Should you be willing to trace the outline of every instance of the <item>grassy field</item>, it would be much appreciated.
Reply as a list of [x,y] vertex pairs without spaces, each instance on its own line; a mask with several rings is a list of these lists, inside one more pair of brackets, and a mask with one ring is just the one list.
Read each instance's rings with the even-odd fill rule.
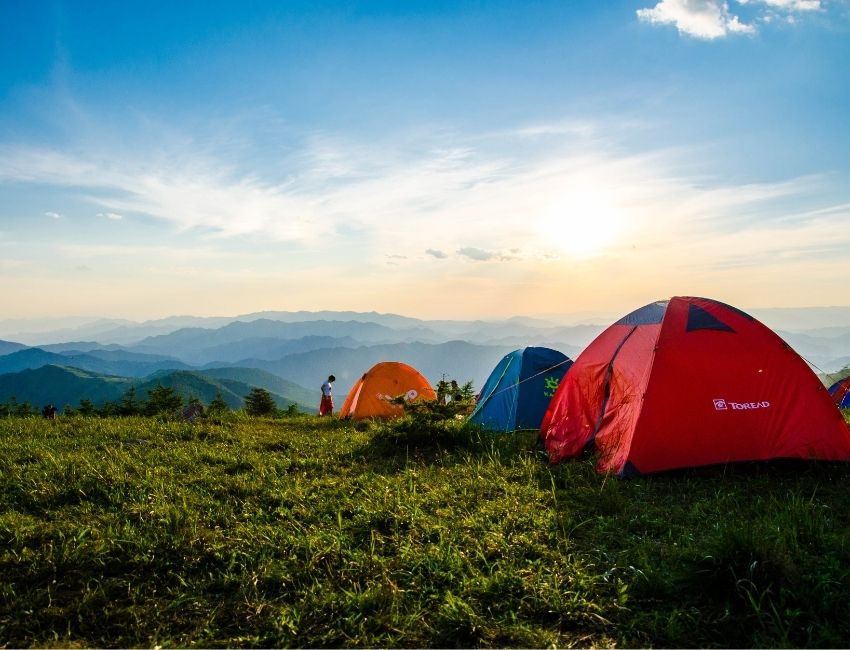
[[533,435],[482,437],[453,423],[425,433],[404,424],[356,429],[350,424],[310,417],[268,420],[235,418],[220,424],[162,422],[154,419],[0,418],[0,646],[441,646],[846,646],[850,635],[850,467],[841,465],[762,466],[620,481],[596,475],[589,460],[550,468],[534,450]]

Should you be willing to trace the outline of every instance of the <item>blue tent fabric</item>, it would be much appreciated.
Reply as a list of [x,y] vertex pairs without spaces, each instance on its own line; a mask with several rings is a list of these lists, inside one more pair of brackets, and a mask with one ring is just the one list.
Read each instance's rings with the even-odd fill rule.
[[850,382],[850,378],[846,377],[836,382],[828,389],[828,393],[834,398],[839,408],[850,408]]
[[481,392],[476,408],[470,416],[470,421],[490,431],[506,432],[524,429],[539,429],[549,403],[565,373],[572,364],[572,360],[558,351],[541,347],[529,347],[508,353],[492,371]]

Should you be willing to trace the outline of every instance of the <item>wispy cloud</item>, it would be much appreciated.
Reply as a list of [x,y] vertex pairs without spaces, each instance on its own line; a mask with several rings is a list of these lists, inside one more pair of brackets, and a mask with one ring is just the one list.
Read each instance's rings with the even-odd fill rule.
[[818,11],[822,9],[822,5],[820,0],[738,0],[740,4],[763,4],[773,8],[789,11],[807,12],[808,11]]
[[457,254],[463,257],[476,261],[510,261],[519,259],[517,255],[519,249],[513,249],[511,254],[507,254],[497,251],[489,251],[474,247],[465,247],[457,250]]
[[48,217],[56,220],[64,218],[63,217],[63,215],[59,213],[53,211],[49,211],[44,213],[44,215]]
[[[422,260],[423,241],[430,242],[425,255],[445,261],[447,270],[460,261],[533,263],[569,258],[587,259],[632,249],[648,250],[698,237],[708,242],[734,233],[768,227],[800,233],[799,250],[808,250],[816,233],[793,221],[795,216],[822,205],[816,197],[825,180],[816,176],[765,183],[722,184],[681,175],[679,159],[693,159],[693,152],[659,150],[625,154],[599,135],[607,132],[604,124],[562,131],[545,124],[494,134],[422,133],[374,144],[328,135],[308,139],[298,151],[280,163],[279,177],[258,175],[251,166],[240,172],[207,150],[198,153],[188,144],[173,152],[120,157],[79,149],[67,154],[27,146],[0,146],[0,180],[45,183],[72,189],[100,207],[99,218],[116,219],[125,214],[146,215],[187,233],[221,240],[214,250],[203,252],[204,259],[215,259],[227,239],[251,237],[253,243],[294,242],[340,253],[338,263],[361,264],[371,255],[374,260],[407,258],[411,266]],[[111,243],[100,246],[81,243],[66,255],[126,256],[128,247]],[[529,147],[516,147],[516,138],[527,138]]]
[[111,212],[99,212],[96,216],[101,218],[105,218],[111,220],[121,220],[124,218],[123,215]]

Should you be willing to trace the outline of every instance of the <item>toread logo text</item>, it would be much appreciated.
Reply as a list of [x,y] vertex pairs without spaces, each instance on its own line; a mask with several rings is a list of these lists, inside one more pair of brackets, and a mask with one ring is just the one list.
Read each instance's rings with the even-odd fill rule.
[[742,402],[735,402],[720,398],[715,398],[713,401],[714,408],[719,411],[724,410],[753,410],[770,408],[770,401]]

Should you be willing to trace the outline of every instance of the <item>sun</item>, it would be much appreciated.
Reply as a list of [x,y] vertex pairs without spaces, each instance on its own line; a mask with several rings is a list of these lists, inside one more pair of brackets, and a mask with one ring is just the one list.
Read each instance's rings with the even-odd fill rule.
[[547,207],[538,223],[538,233],[546,244],[573,258],[583,259],[597,256],[618,239],[621,234],[623,226],[623,219],[621,211],[613,200],[601,190],[581,189],[561,195]]

